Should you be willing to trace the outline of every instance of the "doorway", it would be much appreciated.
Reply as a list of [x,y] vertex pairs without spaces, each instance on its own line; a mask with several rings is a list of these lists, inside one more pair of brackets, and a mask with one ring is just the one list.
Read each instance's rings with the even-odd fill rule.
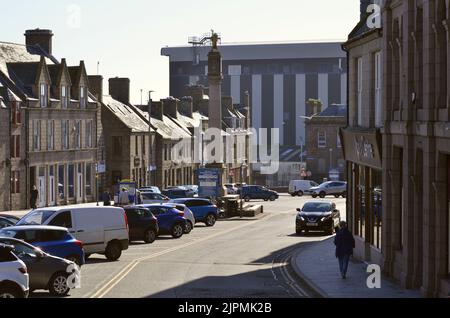
[[77,203],[82,202],[83,196],[83,177],[82,168],[82,164],[78,164],[77,173],[77,195],[76,199]]
[[39,176],[38,181],[38,186],[39,196],[38,200],[39,204],[38,205],[40,208],[45,207],[46,203],[45,201],[46,195],[46,191],[45,176]]
[[49,206],[55,206],[56,202],[55,197],[55,179],[54,168],[55,167],[51,166],[49,168]]

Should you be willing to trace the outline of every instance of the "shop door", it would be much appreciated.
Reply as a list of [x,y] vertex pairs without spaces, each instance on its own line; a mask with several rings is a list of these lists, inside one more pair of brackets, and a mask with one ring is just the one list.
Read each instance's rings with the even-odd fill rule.
[[55,201],[55,178],[54,176],[50,176],[49,179],[49,206],[54,206],[56,202]]
[[39,193],[38,204],[40,208],[45,207],[46,203],[46,188],[45,177],[39,177],[38,180],[38,189]]
[[77,202],[81,202],[83,197],[83,179],[82,168],[81,164],[78,165],[77,174],[77,192],[77,196],[76,198]]

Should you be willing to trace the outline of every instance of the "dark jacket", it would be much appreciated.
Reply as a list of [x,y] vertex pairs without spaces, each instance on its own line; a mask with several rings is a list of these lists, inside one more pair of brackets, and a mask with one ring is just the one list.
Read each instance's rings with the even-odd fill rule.
[[342,257],[346,255],[353,255],[353,250],[355,247],[355,241],[353,236],[347,228],[345,228],[338,231],[335,238],[334,243],[336,246],[336,257]]
[[37,202],[38,196],[39,193],[37,189],[35,190],[31,190],[30,200],[30,204],[33,208],[35,206]]

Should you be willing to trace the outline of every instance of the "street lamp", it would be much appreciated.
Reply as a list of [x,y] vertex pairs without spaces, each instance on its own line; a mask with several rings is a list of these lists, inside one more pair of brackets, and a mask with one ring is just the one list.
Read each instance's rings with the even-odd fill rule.
[[155,91],[150,90],[148,93],[149,95],[148,108],[149,122],[149,129],[148,131],[149,135],[149,139],[148,158],[149,162],[148,166],[149,174],[148,178],[149,178],[148,182],[148,186],[152,186],[152,165],[153,145],[152,139],[151,122],[151,111],[152,103],[151,94]]

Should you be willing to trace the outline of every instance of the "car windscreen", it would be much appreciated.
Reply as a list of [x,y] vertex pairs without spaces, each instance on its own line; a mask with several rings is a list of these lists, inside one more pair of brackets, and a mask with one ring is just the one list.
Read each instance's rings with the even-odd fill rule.
[[17,224],[18,225],[42,225],[57,211],[45,210],[36,210],[23,217]]
[[319,202],[313,202],[311,203],[306,203],[303,207],[302,212],[330,212],[331,210],[331,206],[329,203]]

